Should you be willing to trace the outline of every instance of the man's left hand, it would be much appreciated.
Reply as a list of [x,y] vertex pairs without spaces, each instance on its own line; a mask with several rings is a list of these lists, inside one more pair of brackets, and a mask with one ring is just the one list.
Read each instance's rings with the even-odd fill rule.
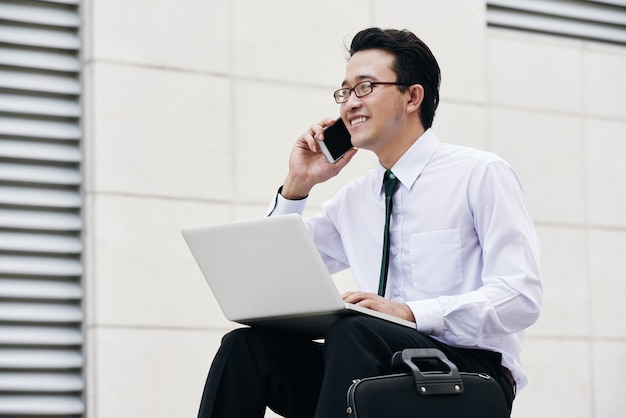
[[384,313],[410,321],[415,323],[415,318],[409,307],[404,303],[392,301],[373,293],[353,291],[349,291],[342,295],[344,302],[353,304],[371,309],[380,312]]

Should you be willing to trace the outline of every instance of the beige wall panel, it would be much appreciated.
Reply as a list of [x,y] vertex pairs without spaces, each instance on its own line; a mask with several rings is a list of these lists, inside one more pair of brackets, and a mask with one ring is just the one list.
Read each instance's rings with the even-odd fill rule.
[[590,360],[590,343],[586,341],[577,339],[536,339],[528,338],[525,342],[525,350],[523,357],[524,365],[529,376],[529,385],[519,393],[513,405],[512,418],[521,418],[525,417],[546,418],[562,417],[573,418],[591,418],[592,400],[590,393],[593,389],[592,376]]
[[517,172],[522,182],[535,221],[575,224],[585,223],[584,165],[583,124],[579,118],[566,115],[499,108],[493,108],[490,113],[490,139],[493,151],[508,161]]
[[626,230],[615,230],[597,229],[590,232],[589,243],[590,271],[592,306],[592,326],[594,336],[604,338],[619,338],[623,343],[626,339],[626,322],[622,319],[626,317],[626,304],[623,299],[626,294]]
[[584,73],[584,109],[586,114],[595,116],[617,118],[626,122],[626,48],[622,47],[601,45],[590,43],[585,49],[583,65]]
[[515,32],[489,29],[488,34],[488,88],[489,100],[493,104],[563,112],[580,112],[583,108],[583,94],[582,53],[580,42],[539,35],[522,34]]
[[146,417],[157,418],[190,417],[196,416],[207,372],[221,337],[221,333],[189,329],[185,330],[101,328],[88,331],[91,363],[87,398],[88,416],[94,418],[129,418]]
[[87,148],[90,169],[94,191],[100,191],[178,197],[187,197],[222,200],[229,198],[232,187],[230,178],[231,154],[229,115],[230,101],[229,81],[225,79],[206,75],[100,63],[95,65],[90,72],[94,80],[89,110],[93,115]]
[[232,4],[232,48],[233,71],[236,76],[247,78],[277,80],[308,85],[339,86],[342,80],[346,54],[345,43],[359,30],[368,25],[370,18],[370,9],[362,1],[354,0],[345,1],[317,0],[295,1],[283,0],[257,1],[253,0],[234,0]]
[[160,67],[224,73],[230,70],[229,54],[230,40],[229,35],[229,1],[186,0],[182,2],[174,0],[93,0],[88,3],[86,17],[90,30],[90,42],[86,43],[85,57],[89,60],[122,62],[155,67]]
[[589,222],[593,225],[608,227],[626,228],[626,118],[619,120],[587,119],[585,125],[587,190],[587,202],[589,209]]
[[614,418],[622,416],[624,411],[623,374],[626,369],[626,343],[623,339],[618,341],[614,340],[600,340],[593,343],[593,378],[596,383],[593,392],[594,405],[593,418]]
[[485,150],[489,150],[490,146],[487,125],[487,118],[488,112],[483,106],[479,106],[469,103],[447,100],[444,99],[440,104],[435,117],[433,125],[433,129],[440,141],[465,146],[473,147]]
[[208,327],[227,328],[231,325],[225,319],[181,235],[181,228],[189,226],[229,221],[231,211],[228,205],[127,196],[114,196],[102,195],[89,199],[90,225],[86,238],[91,249],[88,264],[88,323],[94,325],[123,326],[184,327]]
[[541,314],[537,323],[529,329],[527,334],[531,336],[554,337],[573,337],[588,338],[591,334],[590,307],[591,303],[587,249],[585,242],[588,233],[582,228],[578,228],[540,225],[537,229],[541,245],[542,273],[544,292],[544,300]]

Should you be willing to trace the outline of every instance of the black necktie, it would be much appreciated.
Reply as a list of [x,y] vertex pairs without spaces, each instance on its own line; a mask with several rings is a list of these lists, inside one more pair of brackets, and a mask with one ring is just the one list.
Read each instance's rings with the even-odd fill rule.
[[385,192],[385,199],[386,213],[383,244],[383,252],[381,266],[379,286],[377,295],[384,296],[386,287],[389,263],[390,241],[390,236],[389,227],[392,208],[392,198],[393,194],[397,188],[398,183],[398,179],[390,170],[386,170],[384,177],[383,184]]

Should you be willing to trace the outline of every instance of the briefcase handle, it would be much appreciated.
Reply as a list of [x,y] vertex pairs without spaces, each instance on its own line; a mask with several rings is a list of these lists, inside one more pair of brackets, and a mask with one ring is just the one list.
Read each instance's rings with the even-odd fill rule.
[[[418,394],[422,396],[441,395],[460,394],[464,392],[463,381],[456,365],[447,358],[444,353],[437,349],[431,348],[417,348],[413,349],[405,349],[401,352],[394,353],[392,360],[392,369],[401,364],[407,367],[411,372],[414,378],[416,385]],[[414,360],[435,359],[446,366],[449,370],[426,371],[422,371],[418,366]]]

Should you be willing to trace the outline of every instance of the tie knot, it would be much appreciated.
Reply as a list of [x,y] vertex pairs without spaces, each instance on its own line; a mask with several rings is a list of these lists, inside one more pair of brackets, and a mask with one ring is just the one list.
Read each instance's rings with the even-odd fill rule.
[[398,184],[398,178],[394,175],[392,171],[388,169],[385,173],[383,183],[384,188],[386,197],[392,196],[396,189]]

